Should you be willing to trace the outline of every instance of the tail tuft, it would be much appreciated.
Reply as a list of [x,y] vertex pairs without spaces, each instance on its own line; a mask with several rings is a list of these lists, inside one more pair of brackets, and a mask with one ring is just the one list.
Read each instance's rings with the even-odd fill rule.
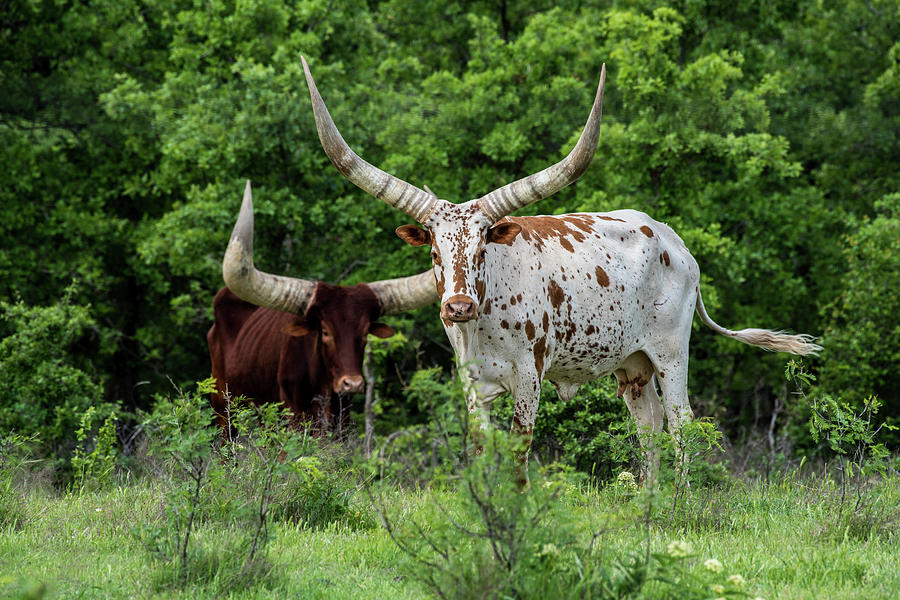
[[798,355],[816,355],[822,350],[822,346],[814,343],[816,338],[807,334],[790,334],[779,331],[774,331],[762,329],[744,329],[744,330],[729,332],[727,335],[745,343],[763,348],[772,351],[780,351]]
[[815,355],[822,350],[822,346],[815,343],[816,338],[807,334],[789,334],[782,331],[776,331],[761,329],[745,329],[738,331],[733,331],[720,326],[711,319],[707,313],[698,289],[696,304],[696,310],[703,322],[708,326],[721,335],[731,337],[745,343],[773,351],[780,351],[798,355]]

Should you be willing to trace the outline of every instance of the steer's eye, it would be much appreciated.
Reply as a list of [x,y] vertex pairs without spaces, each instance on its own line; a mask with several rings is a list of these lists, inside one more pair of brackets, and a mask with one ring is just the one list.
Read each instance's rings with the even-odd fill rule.
[[486,248],[482,248],[479,252],[478,254],[478,258],[481,260],[483,260],[485,258],[486,254]]
[[434,263],[434,264],[439,265],[441,264],[440,257],[437,251],[432,249],[431,253],[431,257]]

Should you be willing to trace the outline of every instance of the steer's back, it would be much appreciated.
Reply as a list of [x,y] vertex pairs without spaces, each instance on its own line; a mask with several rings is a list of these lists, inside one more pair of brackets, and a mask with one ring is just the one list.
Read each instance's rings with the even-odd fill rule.
[[[262,402],[279,401],[278,376],[279,361],[284,347],[291,339],[281,330],[294,319],[291,314],[255,306],[240,299],[227,288],[222,288],[214,300],[215,321],[207,336],[213,371],[220,398],[227,389],[232,398],[241,395]],[[218,400],[224,407],[224,398]]]

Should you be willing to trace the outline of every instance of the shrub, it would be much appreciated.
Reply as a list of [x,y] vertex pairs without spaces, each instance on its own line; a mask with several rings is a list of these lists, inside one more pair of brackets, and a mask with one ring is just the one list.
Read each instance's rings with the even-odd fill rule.
[[112,481],[119,454],[118,449],[118,440],[116,434],[116,420],[114,416],[107,417],[102,423],[94,434],[93,429],[97,410],[92,405],[84,414],[81,419],[79,428],[76,432],[77,446],[72,457],[73,481],[74,488],[80,490],[91,488],[95,489],[104,487]]
[[[609,522],[590,523],[586,531],[583,517],[570,510],[573,503],[591,505],[597,500],[579,486],[569,468],[533,472],[528,489],[520,487],[520,467],[515,456],[520,440],[496,429],[478,432],[484,453],[476,456],[471,450],[461,383],[438,387],[434,371],[414,382],[413,392],[426,400],[428,391],[441,400],[442,413],[452,426],[441,432],[443,420],[436,420],[444,451],[451,458],[438,475],[448,493],[433,495],[424,517],[412,517],[401,508],[394,515],[378,497],[382,520],[392,540],[411,560],[405,569],[410,577],[420,580],[439,598],[499,597],[520,599],[575,598],[617,599],[622,598],[709,598],[712,590],[721,597],[742,597],[744,582],[741,576],[699,566],[687,546],[671,544],[666,552],[651,552],[655,491],[636,492],[633,477],[623,476],[611,491],[621,503],[634,503],[644,518],[635,522],[647,535],[633,548],[614,547],[604,541]],[[701,421],[685,437],[685,452],[699,456],[717,445],[718,432],[710,422]],[[392,475],[389,452],[382,452],[383,475]],[[404,463],[398,473],[405,476],[409,465]],[[719,562],[706,560],[713,567]]]
[[[354,514],[352,500],[355,490],[348,482],[350,470],[331,467],[338,465],[307,430],[298,431],[289,426],[290,412],[278,403],[256,406],[238,398],[231,403],[229,412],[233,433],[222,445],[208,396],[214,388],[213,378],[199,383],[194,393],[179,393],[174,397],[158,397],[153,413],[145,416],[142,428],[150,438],[150,454],[160,459],[165,491],[164,518],[138,532],[158,566],[157,585],[185,588],[191,584],[210,584],[222,591],[263,584],[272,570],[265,555],[272,519],[298,520],[313,528],[341,519],[363,523],[365,519]],[[224,531],[221,538],[210,537],[209,530]]]
[[44,447],[54,459],[54,466],[64,471],[68,469],[68,460],[76,444],[75,434],[82,416],[91,406],[101,418],[113,413],[113,405],[102,402],[103,392],[102,383],[97,377],[89,356],[95,352],[85,350],[94,346],[103,347],[101,331],[91,316],[88,307],[72,304],[70,300],[74,287],[70,287],[65,296],[56,304],[45,307],[30,307],[21,302],[14,303],[0,302],[0,365],[0,431],[15,431],[23,435],[38,434]]
[[[900,425],[900,376],[897,366],[900,361],[900,296],[896,291],[900,285],[900,193],[893,193],[875,203],[877,214],[873,219],[863,221],[857,230],[847,237],[844,256],[847,261],[839,290],[841,295],[824,310],[830,322],[823,336],[822,386],[832,395],[841,398],[858,411],[866,398],[873,394],[884,400],[883,417],[888,424]],[[900,433],[883,431],[885,444],[894,449],[900,448]]]
[[[616,386],[613,378],[605,378],[582,386],[575,398],[568,402],[561,402],[551,382],[544,382],[533,435],[531,453],[535,462],[564,464],[599,479],[609,479],[625,466],[639,467],[641,456],[634,423],[623,401],[615,396]],[[447,449],[466,437],[467,420],[458,412],[467,410],[454,398],[465,397],[464,384],[455,376],[444,376],[439,368],[417,370],[406,389],[408,401],[432,417],[424,425],[399,431],[392,436],[385,450],[393,455],[389,466],[396,471],[403,456],[407,464],[404,468],[412,478],[433,479],[440,471],[451,472],[458,466],[458,456]],[[512,422],[513,404],[511,396],[506,393],[492,403],[491,420],[494,428],[507,431]]]
[[[556,461],[603,480],[610,479],[624,467],[638,467],[640,459],[640,450],[634,423],[623,400],[616,397],[616,384],[614,378],[608,377],[583,385],[572,400],[564,402],[559,399],[552,384],[544,382],[534,430],[532,452],[536,459],[546,462]],[[507,429],[512,420],[512,400],[508,396],[497,402],[495,413],[498,425]]]
[[[411,559],[406,568],[407,575],[423,582],[439,598],[509,598],[518,599],[571,598],[620,599],[625,598],[682,599],[707,599],[711,597],[746,597],[744,578],[724,571],[720,562],[712,558],[702,562],[684,542],[671,542],[665,550],[653,551],[652,529],[636,519],[648,536],[631,548],[610,544],[605,536],[611,523],[597,519],[586,532],[584,515],[577,516],[571,509],[572,503],[593,505],[592,491],[584,492],[565,471],[532,473],[530,488],[524,491],[517,484],[517,465],[513,456],[516,443],[507,433],[492,431],[484,434],[484,454],[473,458],[457,472],[452,495],[434,496],[428,516],[418,519],[405,514],[401,517],[382,508],[382,518],[394,543]],[[623,495],[617,488],[613,493],[623,502],[630,502],[649,519],[653,513],[654,492]]]

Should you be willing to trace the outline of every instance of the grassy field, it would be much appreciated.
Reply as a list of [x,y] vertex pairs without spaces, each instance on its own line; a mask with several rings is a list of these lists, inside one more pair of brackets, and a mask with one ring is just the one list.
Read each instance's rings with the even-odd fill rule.
[[[148,532],[162,525],[172,497],[164,482],[148,476],[126,485],[112,485],[100,491],[57,494],[34,487],[3,506],[8,513],[0,537],[0,596],[18,598],[325,598],[393,599],[433,597],[433,590],[424,582],[430,567],[400,549],[381,522],[386,515],[400,541],[410,544],[421,560],[438,556],[423,540],[432,540],[451,557],[442,566],[461,565],[489,591],[494,571],[477,562],[494,560],[485,538],[471,537],[465,531],[484,531],[464,479],[427,487],[409,488],[371,482],[367,490],[355,486],[341,516],[313,527],[295,519],[270,519],[265,552],[245,577],[235,578],[242,564],[228,555],[248,533],[248,525],[210,499],[192,531],[193,572],[184,582],[172,578],[172,566],[148,545]],[[635,597],[760,597],[770,599],[895,599],[900,597],[900,480],[891,477],[870,483],[857,510],[855,497],[841,501],[833,482],[809,476],[782,476],[774,482],[733,480],[713,487],[694,486],[676,501],[673,488],[665,484],[651,497],[614,484],[599,487],[567,478],[533,478],[531,490],[509,501],[528,525],[519,560],[556,560],[555,570],[573,569],[574,549],[593,541],[590,561],[614,570],[618,559],[631,556],[646,557],[646,545],[663,559],[650,569],[687,581],[687,586],[647,585]],[[538,582],[555,597],[571,597],[571,589],[552,590],[561,580],[550,578]],[[443,589],[449,597],[479,597],[464,586]],[[747,581],[744,586],[724,584],[735,573]],[[677,556],[677,571],[664,569],[671,556]],[[543,577],[533,569],[521,576]]]

